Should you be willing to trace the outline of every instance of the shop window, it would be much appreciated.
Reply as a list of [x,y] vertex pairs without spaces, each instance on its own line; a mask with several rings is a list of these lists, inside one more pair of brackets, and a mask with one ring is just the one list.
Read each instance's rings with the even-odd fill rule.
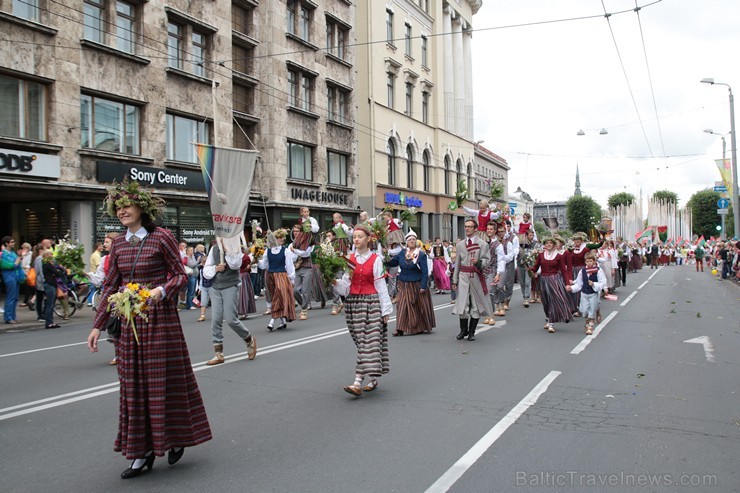
[[328,167],[329,183],[338,185],[347,186],[347,170],[348,156],[346,155],[331,151],[328,151]]
[[85,148],[139,155],[139,108],[132,105],[83,94],[81,98],[81,147]]
[[311,181],[312,180],[313,148],[309,146],[288,141],[289,178]]
[[46,119],[47,91],[46,85],[12,77],[0,75],[0,135],[11,137],[42,141],[47,141]]
[[199,143],[209,144],[210,125],[204,121],[201,121],[177,115],[167,114],[166,118],[167,130],[166,134],[167,146],[167,159],[195,164],[199,164],[195,146],[191,144],[195,142]]

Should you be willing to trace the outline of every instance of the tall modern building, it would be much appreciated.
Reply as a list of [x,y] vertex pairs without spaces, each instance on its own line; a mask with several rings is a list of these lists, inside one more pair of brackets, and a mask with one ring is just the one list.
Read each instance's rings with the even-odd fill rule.
[[437,236],[455,238],[462,235],[463,215],[450,207],[460,182],[466,184],[471,198],[469,205],[475,208],[475,146],[473,142],[472,26],[474,15],[482,5],[482,0],[433,1],[429,0],[386,0],[357,2],[357,121],[356,130],[359,179],[359,205],[373,216],[386,207],[398,209],[414,206],[419,212],[411,225],[424,240]]
[[4,40],[0,45],[0,206],[0,229],[23,241],[65,235],[68,230],[88,248],[110,230],[120,229],[117,219],[104,216],[101,204],[107,186],[126,177],[149,185],[169,203],[163,224],[189,243],[208,241],[214,234],[201,172],[192,142],[258,150],[260,154],[247,219],[259,218],[274,228],[293,224],[301,206],[309,206],[324,227],[330,224],[332,212],[343,212],[351,221],[358,208],[355,136],[355,4],[345,0],[149,0],[83,0],[75,3],[40,0],[4,0],[0,2],[0,27]]

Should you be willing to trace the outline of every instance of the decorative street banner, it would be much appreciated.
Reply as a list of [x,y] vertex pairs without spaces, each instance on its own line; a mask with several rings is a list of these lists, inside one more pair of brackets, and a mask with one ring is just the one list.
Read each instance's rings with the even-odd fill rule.
[[668,227],[669,226],[658,226],[657,228],[658,236],[661,242],[665,243],[667,239]]
[[244,225],[252,185],[256,159],[258,155],[258,151],[216,147],[203,144],[195,144],[202,171],[206,189],[209,199],[215,235],[219,237],[228,238],[240,236],[244,230]]
[[727,159],[717,159],[715,161],[717,165],[723,182],[727,190],[728,198],[732,199],[734,190],[732,179],[731,160]]

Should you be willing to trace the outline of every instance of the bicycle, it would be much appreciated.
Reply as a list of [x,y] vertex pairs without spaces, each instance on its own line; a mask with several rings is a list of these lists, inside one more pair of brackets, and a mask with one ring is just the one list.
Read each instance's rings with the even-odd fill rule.
[[82,309],[85,305],[85,301],[88,295],[90,283],[88,282],[78,282],[73,280],[67,283],[67,295],[63,298],[57,298],[54,307],[54,311],[57,316],[62,318],[66,317],[68,318],[74,315],[78,309]]

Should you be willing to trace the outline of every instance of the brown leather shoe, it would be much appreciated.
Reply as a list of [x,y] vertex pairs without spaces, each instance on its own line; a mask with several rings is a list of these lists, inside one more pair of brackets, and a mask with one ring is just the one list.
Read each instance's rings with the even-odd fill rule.
[[361,396],[362,394],[362,390],[358,385],[352,384],[354,385],[349,385],[342,388],[346,392],[356,396]]
[[256,356],[257,353],[257,349],[256,338],[252,335],[248,341],[245,338],[245,341],[247,345],[247,354],[248,360],[253,360]]

